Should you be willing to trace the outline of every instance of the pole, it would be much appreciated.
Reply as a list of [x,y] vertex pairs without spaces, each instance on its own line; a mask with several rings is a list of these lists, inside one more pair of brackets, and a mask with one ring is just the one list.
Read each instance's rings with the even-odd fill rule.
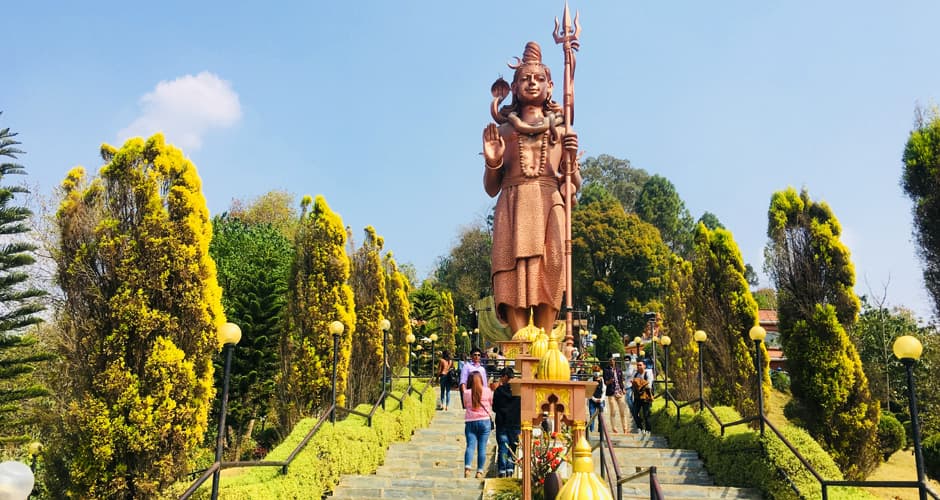
[[[390,377],[389,376],[389,364],[387,355],[388,329],[383,329],[383,381],[382,379],[383,392],[387,392],[389,388],[388,385]],[[387,397],[383,395],[381,404],[384,411],[386,408],[386,401]]]
[[655,383],[656,379],[655,375],[658,371],[656,355],[657,351],[656,347],[658,343],[655,340],[655,317],[651,317],[649,321],[650,333],[650,346],[652,350],[652,361],[654,373],[653,380],[650,382],[651,390],[655,395]]
[[664,391],[666,399],[666,405],[668,408],[669,396],[669,377],[668,373],[669,363],[669,346],[667,345],[663,347],[664,349]]
[[[229,383],[232,352],[234,348],[234,344],[227,344],[222,348],[225,352],[225,359],[223,381],[223,394],[220,411],[220,416],[215,461],[221,464],[225,431],[226,414],[228,401]],[[221,466],[214,472],[213,477],[211,497],[212,500],[217,500],[218,498]]]
[[434,364],[435,360],[435,355],[434,342],[432,339],[431,344],[431,350],[429,360],[429,381],[434,379],[435,374],[435,368]]
[[703,361],[702,342],[699,342],[698,345],[699,349],[698,355],[699,359],[698,368],[699,395],[700,405],[700,412],[704,407],[703,384]]
[[410,394],[410,389],[412,385],[412,345],[410,342],[408,345],[408,382],[409,392]]
[[332,384],[332,406],[330,418],[331,423],[335,424],[336,418],[336,385],[338,350],[339,334],[333,334],[333,356],[332,379],[331,386]]
[[[578,39],[581,29],[577,12],[573,24],[570,17],[567,2],[563,14],[563,21],[561,25],[556,17],[553,37],[556,44],[562,44],[564,56],[564,96],[563,103],[564,109],[565,131],[566,135],[570,133],[574,118],[574,86],[575,58],[574,53],[579,47]],[[572,177],[577,169],[577,152],[564,151],[562,159],[565,191],[565,285],[565,310],[566,330],[565,345],[569,346],[573,345],[573,309],[572,246],[571,212],[573,191]]]
[[912,435],[914,443],[915,459],[917,475],[919,495],[920,500],[927,500],[925,473],[920,432],[920,427],[913,374],[914,359],[901,359],[906,368],[912,431]]
[[760,340],[755,340],[756,358],[757,362],[758,388],[758,404],[760,433],[762,437],[764,436],[765,426],[764,416],[763,397],[762,374],[762,359],[760,346],[762,341]]

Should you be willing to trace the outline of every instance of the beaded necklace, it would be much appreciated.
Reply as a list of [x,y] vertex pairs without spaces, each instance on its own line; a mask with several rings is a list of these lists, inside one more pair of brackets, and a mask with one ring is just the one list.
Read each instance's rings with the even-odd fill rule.
[[536,178],[541,176],[544,172],[544,168],[546,163],[548,146],[548,131],[540,133],[540,146],[539,157],[536,165],[526,165],[525,157],[523,150],[526,141],[523,134],[516,132],[518,144],[519,164],[523,175],[528,178]]

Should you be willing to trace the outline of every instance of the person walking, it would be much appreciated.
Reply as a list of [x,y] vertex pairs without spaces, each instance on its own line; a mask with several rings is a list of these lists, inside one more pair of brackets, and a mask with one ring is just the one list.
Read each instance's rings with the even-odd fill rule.
[[499,477],[512,477],[514,473],[514,458],[521,429],[521,398],[512,394],[510,381],[515,375],[513,368],[505,366],[500,372],[499,385],[493,395],[493,412],[495,416],[496,435],[498,447],[498,456],[497,461]]
[[612,433],[618,433],[615,426],[616,420],[616,414],[619,409],[621,427],[624,433],[627,433],[626,420],[626,411],[625,393],[626,387],[623,372],[617,364],[617,358],[610,358],[609,365],[603,372],[603,376],[606,387],[606,393],[610,416],[610,424]]
[[440,395],[440,407],[443,411],[447,411],[450,399],[451,382],[450,371],[453,366],[453,361],[448,351],[443,349],[441,357],[438,362],[438,368],[437,372],[439,376],[441,394]]
[[594,366],[592,370],[592,381],[597,382],[597,384],[593,393],[588,402],[590,418],[590,424],[588,429],[591,433],[594,431],[594,420],[595,414],[599,411],[603,411],[604,405],[604,400],[606,392],[606,388],[603,375],[600,366]]
[[645,363],[641,361],[637,363],[636,371],[631,383],[633,389],[635,421],[640,433],[649,433],[651,430],[651,407],[654,396],[652,389],[652,385],[653,376],[652,371],[645,368]]
[[465,429],[466,447],[464,457],[464,478],[470,477],[471,469],[471,462],[475,450],[477,455],[476,478],[483,478],[486,455],[486,444],[493,425],[490,418],[492,412],[493,392],[487,387],[482,374],[475,370],[468,377],[468,387],[461,393],[465,409]]

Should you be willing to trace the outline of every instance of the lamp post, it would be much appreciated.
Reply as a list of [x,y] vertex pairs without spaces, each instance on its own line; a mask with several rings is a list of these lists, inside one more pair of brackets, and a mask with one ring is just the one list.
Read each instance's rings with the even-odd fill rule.
[[37,441],[32,441],[28,446],[28,453],[31,458],[30,468],[35,474],[35,469],[37,458],[42,449],[42,444]]
[[474,347],[477,347],[482,349],[480,338],[479,328],[474,328],[473,332],[474,334],[475,340]]
[[703,344],[707,339],[707,335],[705,331],[701,330],[697,330],[693,336],[694,340],[697,342],[698,352],[698,375],[699,389],[700,411],[704,406],[703,383],[703,354],[702,350]]
[[759,423],[761,437],[763,436],[765,427],[763,406],[762,365],[762,361],[760,345],[764,340],[766,336],[766,330],[762,327],[758,325],[753,327],[749,331],[749,337],[754,341],[756,353],[756,366],[758,385],[758,395],[757,393],[758,401]]
[[224,438],[229,386],[232,353],[236,344],[240,341],[241,335],[241,330],[236,324],[228,322],[221,326],[217,333],[219,342],[223,347],[225,359],[223,377],[223,391],[220,409],[220,414],[215,461],[220,464],[213,475],[211,499],[216,500],[218,496]]
[[908,335],[896,338],[892,349],[894,354],[904,365],[906,369],[912,432],[913,437],[919,496],[921,500],[926,500],[925,472],[920,433],[920,427],[913,374],[913,365],[921,356],[923,347],[918,338]]
[[408,345],[408,386],[410,391],[412,384],[412,346],[416,339],[415,335],[413,333],[409,333],[406,337],[406,341]]
[[[416,352],[415,356],[416,358],[416,366],[415,370],[419,370],[421,365],[420,361],[421,351],[423,350],[423,346],[419,343],[417,343],[414,348]],[[417,371],[416,371],[415,375],[418,376]]]
[[434,376],[434,362],[435,350],[434,345],[438,338],[437,333],[432,333],[430,336],[431,344],[431,348],[429,365],[430,369],[429,372],[432,379]]
[[671,344],[671,338],[667,335],[663,335],[660,341],[664,349],[664,384],[666,400],[666,405],[668,405],[669,395],[669,377],[668,373],[669,363],[669,348]]
[[657,371],[657,344],[659,344],[659,337],[654,336],[651,340],[650,347],[652,350],[652,364],[654,372],[653,378],[650,384],[651,386],[651,390],[655,395],[655,385],[656,379],[655,375]]
[[336,383],[338,355],[339,339],[344,330],[344,324],[339,321],[332,321],[329,326],[329,330],[332,335],[333,341],[333,356],[332,379],[332,406],[330,419],[335,425],[336,409]]
[[[468,341],[469,336],[469,332],[464,330],[461,334],[462,339],[461,344],[461,350],[463,351],[463,349]],[[467,354],[467,352],[462,352],[461,354]]]
[[391,325],[389,319],[383,318],[380,322],[379,326],[383,333],[383,375],[382,383],[383,391],[382,402],[381,402],[383,410],[385,409],[385,401],[386,397],[383,394],[387,392],[390,379],[390,367],[387,354],[388,334]]
[[639,359],[640,355],[642,338],[640,336],[636,336],[633,340],[636,347],[636,351],[637,361],[639,361]]

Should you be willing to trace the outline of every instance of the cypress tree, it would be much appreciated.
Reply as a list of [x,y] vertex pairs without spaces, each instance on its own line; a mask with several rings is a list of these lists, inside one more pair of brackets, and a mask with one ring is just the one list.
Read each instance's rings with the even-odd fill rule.
[[349,383],[347,391],[351,407],[361,403],[374,403],[380,391],[383,357],[383,333],[378,323],[388,314],[388,302],[386,286],[386,276],[382,265],[380,253],[384,245],[384,240],[378,236],[373,226],[366,226],[365,231],[365,240],[362,247],[353,254],[351,282],[356,304],[356,329],[352,340],[351,365],[357,368],[349,373]]
[[410,283],[406,276],[400,271],[392,253],[388,251],[384,258],[384,265],[387,279],[386,283],[388,288],[387,295],[389,301],[388,318],[390,322],[389,339],[389,364],[394,373],[399,372],[407,365],[407,356],[408,348],[405,340],[408,334],[412,333],[412,326],[410,321],[412,308],[409,298],[410,291]]
[[765,250],[768,271],[777,289],[780,337],[787,359],[794,399],[786,409],[789,417],[808,430],[831,454],[847,478],[860,479],[872,471],[878,462],[877,431],[880,412],[877,402],[872,399],[862,364],[854,344],[847,334],[856,323],[860,304],[854,292],[855,276],[848,249],[840,240],[841,226],[826,203],[812,201],[806,189],[799,194],[792,187],[773,194],[768,213],[768,234],[770,240]]
[[224,322],[214,263],[208,253],[212,230],[196,169],[180,150],[165,143],[160,133],[145,141],[139,138],[128,140],[120,150],[104,144],[100,150],[105,163],[98,177],[87,183],[82,167],[71,170],[62,185],[63,198],[56,215],[61,243],[55,256],[58,266],[57,279],[64,296],[57,323],[60,384],[54,388],[60,405],[47,449],[49,490],[57,497],[155,498],[160,491],[192,469],[191,454],[207,430],[210,403],[214,395],[212,355],[219,349],[217,330]]

